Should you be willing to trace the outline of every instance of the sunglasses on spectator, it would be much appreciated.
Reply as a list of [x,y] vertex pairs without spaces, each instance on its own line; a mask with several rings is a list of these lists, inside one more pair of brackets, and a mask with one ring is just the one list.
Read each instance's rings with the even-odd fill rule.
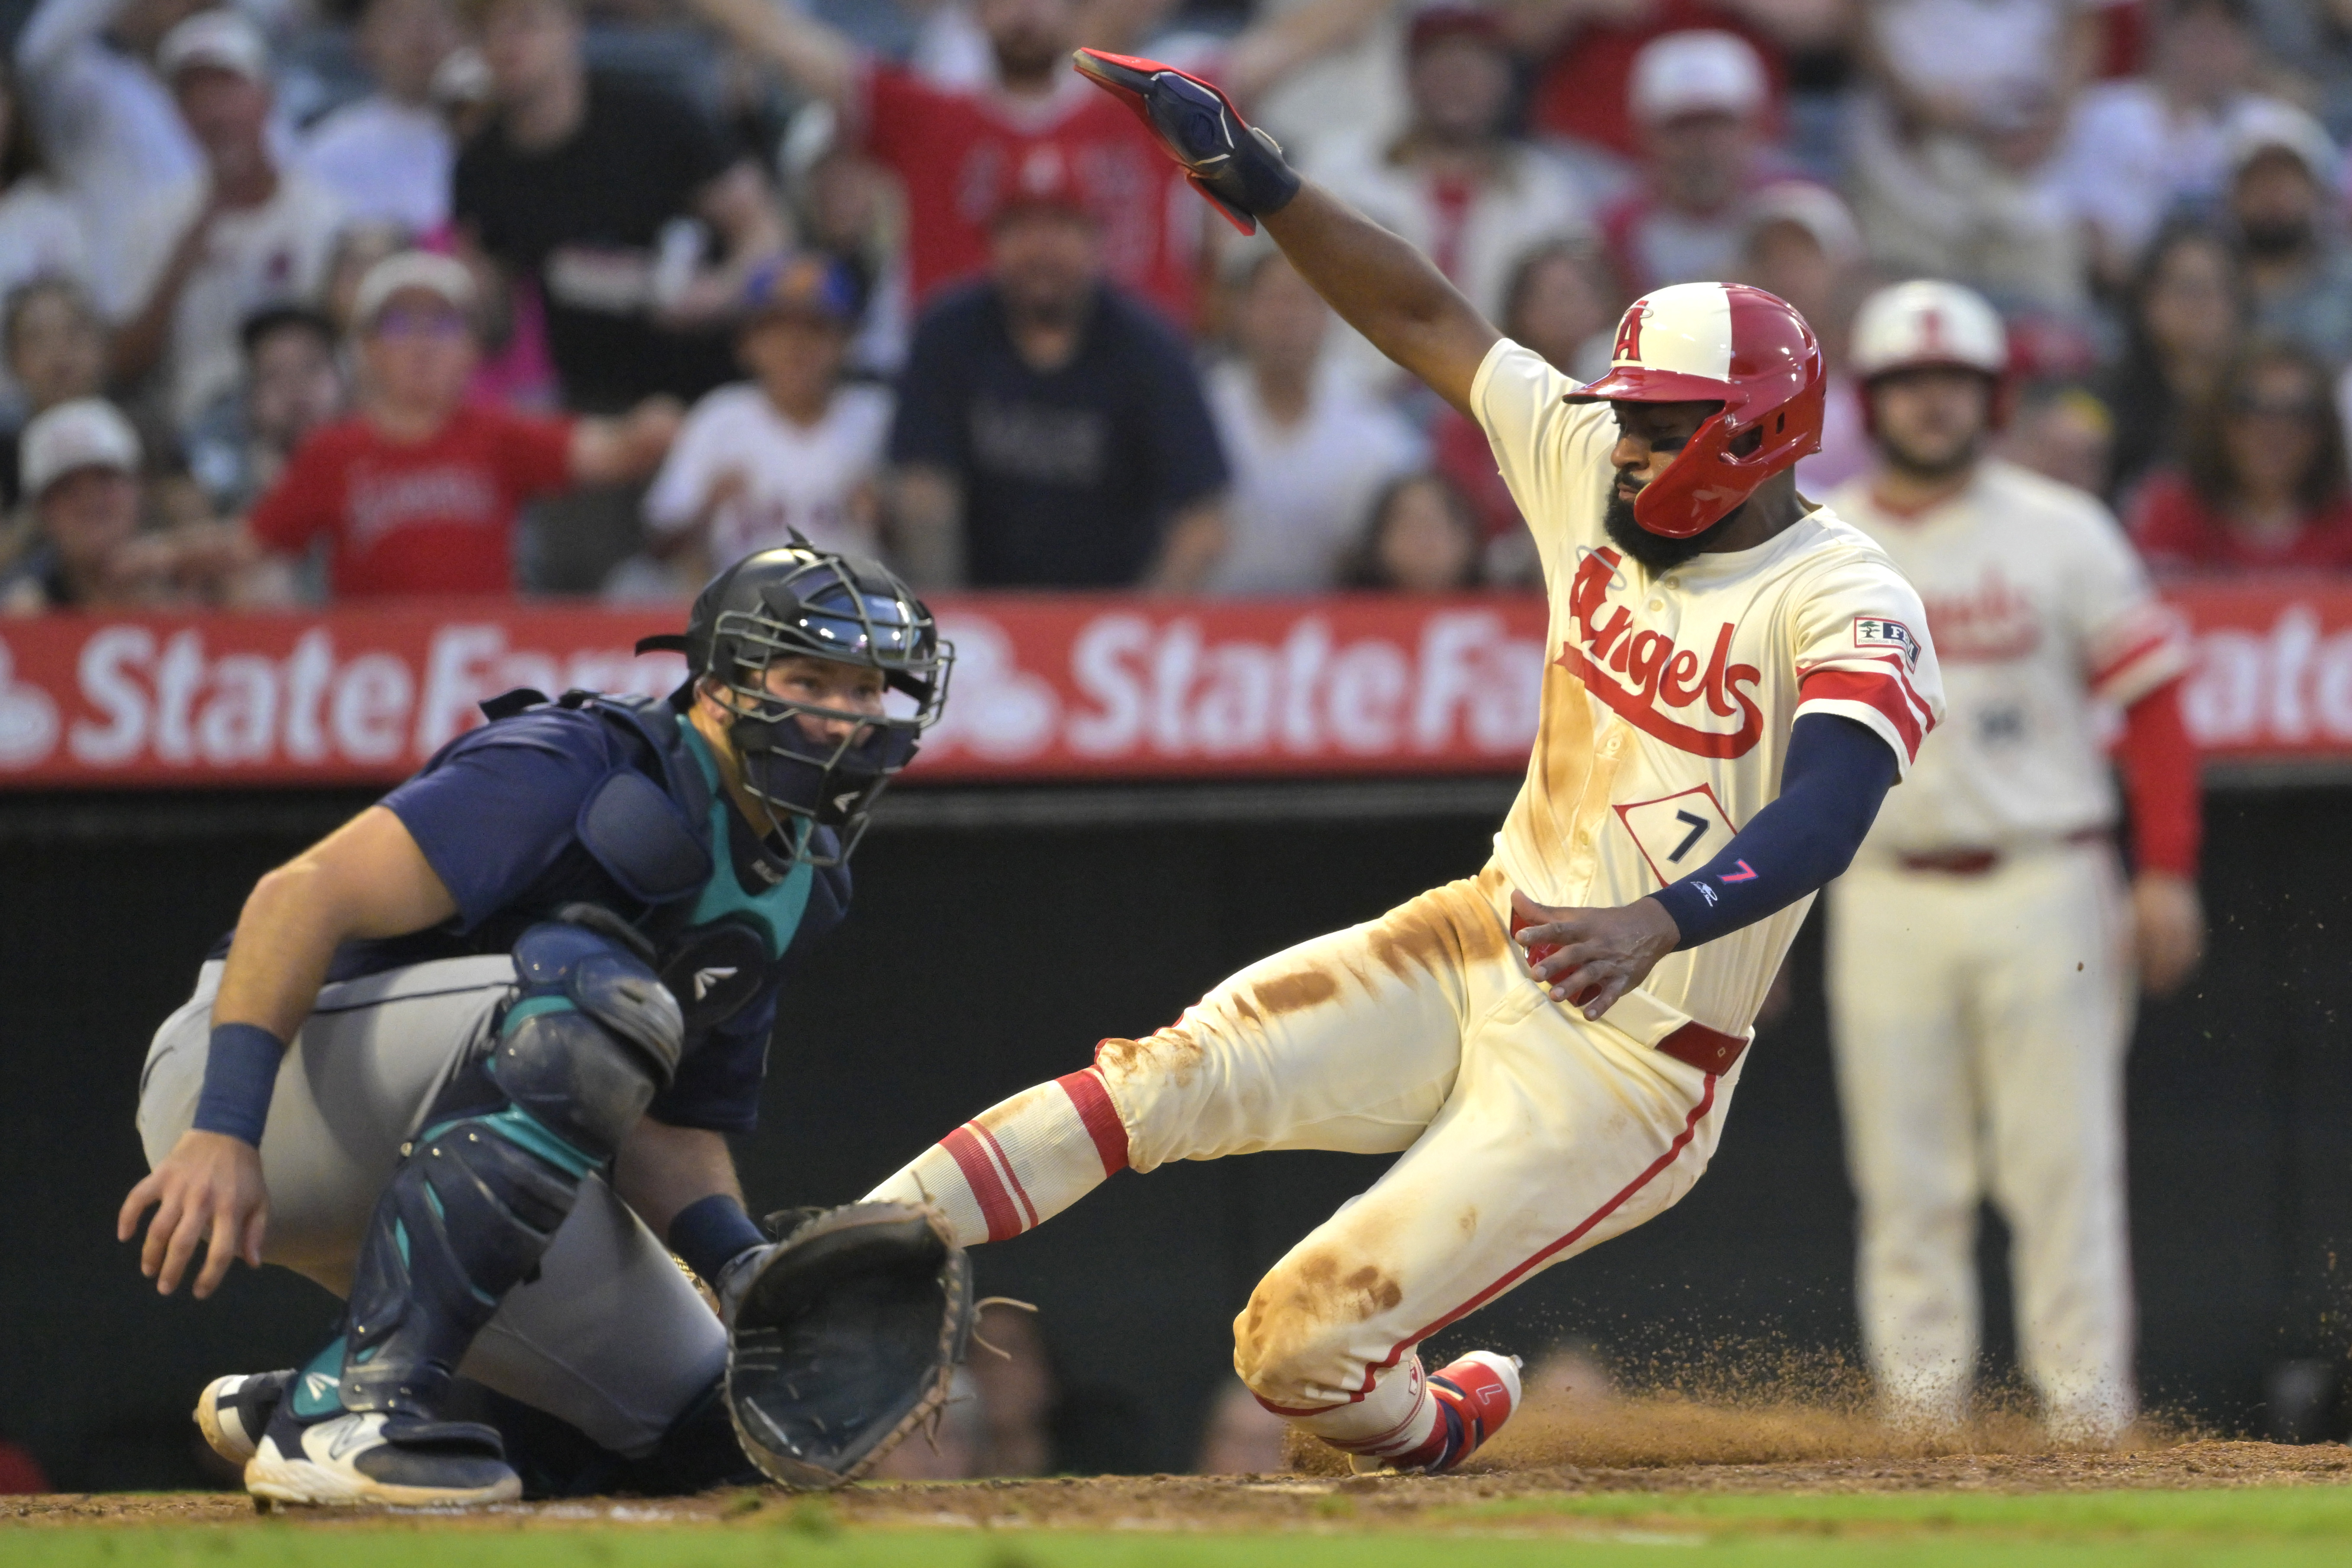
[[373,335],[398,338],[454,338],[470,334],[471,324],[463,313],[448,309],[396,307],[385,310],[378,315],[371,330]]
[[2305,420],[2315,421],[2326,417],[2327,411],[2324,404],[2307,399],[2278,400],[2247,396],[2231,398],[2228,412],[2233,416]]

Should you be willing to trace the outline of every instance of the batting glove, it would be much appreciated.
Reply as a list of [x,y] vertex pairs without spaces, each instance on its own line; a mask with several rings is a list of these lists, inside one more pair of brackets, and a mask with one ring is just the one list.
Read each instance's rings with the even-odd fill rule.
[[1187,172],[1190,182],[1245,236],[1256,232],[1256,218],[1281,210],[1300,190],[1300,177],[1287,165],[1278,143],[1264,131],[1248,125],[1219,89],[1181,70],[1150,59],[1083,48],[1074,51],[1076,69],[1121,99]]

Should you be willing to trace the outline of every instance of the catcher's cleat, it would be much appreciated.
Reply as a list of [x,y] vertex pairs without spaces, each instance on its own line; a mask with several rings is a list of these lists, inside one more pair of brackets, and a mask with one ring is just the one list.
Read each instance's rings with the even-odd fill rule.
[[345,1410],[334,1368],[341,1368],[340,1341],[286,1386],[245,1469],[246,1489],[260,1502],[320,1506],[467,1506],[516,1500],[521,1494],[520,1478],[507,1463],[497,1430],[477,1423],[443,1421],[411,1414]]
[[519,1475],[505,1463],[496,1430],[480,1424],[429,1421],[377,1412],[346,1413],[310,1425],[286,1418],[281,1411],[245,1468],[245,1485],[256,1499],[276,1503],[322,1506],[469,1506],[517,1500],[522,1492]]
[[1384,1459],[1352,1455],[1350,1467],[1366,1471],[1386,1468],[1435,1475],[1455,1469],[1496,1433],[1513,1414],[1521,1399],[1520,1358],[1479,1351],[1467,1353],[1428,1377],[1427,1386],[1436,1404],[1438,1418],[1428,1439],[1413,1450]]
[[229,1463],[242,1468],[253,1458],[272,1415],[295,1374],[293,1368],[255,1374],[236,1374],[216,1379],[202,1391],[193,1415],[209,1447]]
[[1257,217],[1280,210],[1300,190],[1300,178],[1286,163],[1278,142],[1262,130],[1250,126],[1219,89],[1197,77],[1152,59],[1083,48],[1075,51],[1074,66],[1083,75],[1121,99],[1187,172],[1190,182],[1244,235],[1255,233]]

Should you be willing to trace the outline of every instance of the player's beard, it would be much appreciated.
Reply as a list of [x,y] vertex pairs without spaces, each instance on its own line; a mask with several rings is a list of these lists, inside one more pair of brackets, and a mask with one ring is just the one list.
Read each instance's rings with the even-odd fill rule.
[[1608,481],[1604,516],[1605,531],[1621,551],[1643,565],[1653,576],[1661,575],[1707,550],[1720,536],[1732,514],[1728,514],[1697,533],[1685,538],[1670,538],[1651,532],[1641,526],[1634,515],[1634,501],[1619,495],[1614,475]]
[[1880,437],[1882,453],[1889,467],[1917,482],[1933,484],[1953,479],[1971,468],[1979,458],[1984,442],[1981,434],[1958,443],[1946,452],[1924,454],[1914,448],[1906,447],[1882,431]]

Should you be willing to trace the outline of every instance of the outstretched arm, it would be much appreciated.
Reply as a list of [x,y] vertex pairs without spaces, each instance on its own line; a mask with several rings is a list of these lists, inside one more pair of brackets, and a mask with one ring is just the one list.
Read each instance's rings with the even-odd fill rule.
[[1470,390],[1479,365],[1501,335],[1423,254],[1314,183],[1304,182],[1297,197],[1264,219],[1266,229],[1301,276],[1360,333],[1465,415],[1471,415]]
[[1476,369],[1500,335],[1423,254],[1292,170],[1271,137],[1248,126],[1217,87],[1158,62],[1082,48],[1076,55],[1076,68],[1127,104],[1188,174],[1194,186],[1246,234],[1262,222],[1302,277],[1348,321],[1381,350],[1466,414]]

